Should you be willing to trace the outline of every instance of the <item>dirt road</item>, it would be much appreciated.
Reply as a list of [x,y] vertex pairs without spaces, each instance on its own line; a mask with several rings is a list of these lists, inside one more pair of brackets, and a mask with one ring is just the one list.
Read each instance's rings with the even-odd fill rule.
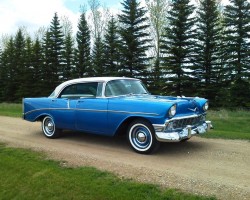
[[164,143],[158,153],[151,155],[142,155],[134,153],[129,147],[124,137],[118,137],[112,138],[96,136],[73,132],[66,132],[62,138],[56,139],[48,139],[43,136],[40,123],[30,123],[18,118],[0,117],[0,141],[16,147],[29,148],[38,151],[45,151],[50,158],[60,160],[63,165],[83,166],[88,165],[104,170],[111,171],[121,177],[134,179],[138,181],[145,182],[155,183],[165,187],[177,188],[189,192],[202,195],[213,195],[220,199],[250,199],[250,142],[235,140],[205,139],[194,137],[189,141],[184,143]]

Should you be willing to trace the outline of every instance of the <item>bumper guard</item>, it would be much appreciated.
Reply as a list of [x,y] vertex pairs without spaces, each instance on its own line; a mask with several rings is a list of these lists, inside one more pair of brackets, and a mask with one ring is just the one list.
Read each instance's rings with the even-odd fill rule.
[[156,137],[157,140],[163,142],[178,142],[182,140],[188,139],[197,134],[203,134],[207,132],[211,129],[213,129],[213,127],[211,121],[205,121],[205,122],[198,126],[192,127],[194,126],[188,125],[184,128],[182,130],[178,131],[169,132],[159,131],[160,129],[163,130],[165,126],[163,125],[154,125]]

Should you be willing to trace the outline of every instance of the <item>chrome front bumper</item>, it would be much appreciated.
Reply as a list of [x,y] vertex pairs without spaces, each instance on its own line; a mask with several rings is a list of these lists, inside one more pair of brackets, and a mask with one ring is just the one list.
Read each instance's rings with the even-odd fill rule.
[[188,139],[197,134],[203,134],[213,128],[211,121],[205,121],[205,122],[198,126],[194,126],[188,125],[183,129],[179,131],[174,132],[164,132],[165,125],[153,125],[155,129],[156,138],[158,141],[165,142],[170,142],[168,141],[174,142],[178,142],[182,140]]

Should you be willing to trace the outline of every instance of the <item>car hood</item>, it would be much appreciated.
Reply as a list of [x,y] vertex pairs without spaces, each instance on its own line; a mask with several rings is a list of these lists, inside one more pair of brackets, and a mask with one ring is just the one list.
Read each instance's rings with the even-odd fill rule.
[[186,114],[191,114],[200,113],[204,112],[203,107],[203,106],[207,101],[206,99],[197,97],[178,97],[168,96],[148,95],[128,95],[124,96],[118,97],[120,99],[131,102],[141,102],[142,104],[146,102],[148,103],[152,102],[153,104],[157,104],[165,107],[170,107],[175,104],[177,105],[177,114],[185,113]]

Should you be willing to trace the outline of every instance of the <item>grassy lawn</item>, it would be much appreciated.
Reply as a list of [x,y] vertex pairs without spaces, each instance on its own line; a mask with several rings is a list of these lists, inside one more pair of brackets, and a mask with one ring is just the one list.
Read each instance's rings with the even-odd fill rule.
[[22,104],[6,103],[0,103],[0,115],[3,116],[18,117],[22,117]]
[[203,137],[212,138],[236,139],[241,139],[250,140],[250,113],[249,111],[237,110],[233,111],[225,110],[221,110],[219,111],[209,111],[208,114],[207,119],[211,120],[215,129],[213,130],[209,133],[204,135]]
[[0,189],[0,199],[24,199],[28,200],[39,199],[80,199],[97,200],[124,199],[122,200],[130,199],[142,200],[151,199],[157,200],[164,199],[175,199],[179,200],[183,199],[187,200],[210,199],[216,199],[213,197],[203,197],[190,194],[186,194],[176,190],[170,189],[161,190],[158,186],[147,184],[137,183],[130,180],[120,179],[110,173],[98,171],[94,168],[88,167],[76,168],[62,167],[58,162],[47,160],[44,155],[26,150],[5,147],[4,145],[0,144]]

